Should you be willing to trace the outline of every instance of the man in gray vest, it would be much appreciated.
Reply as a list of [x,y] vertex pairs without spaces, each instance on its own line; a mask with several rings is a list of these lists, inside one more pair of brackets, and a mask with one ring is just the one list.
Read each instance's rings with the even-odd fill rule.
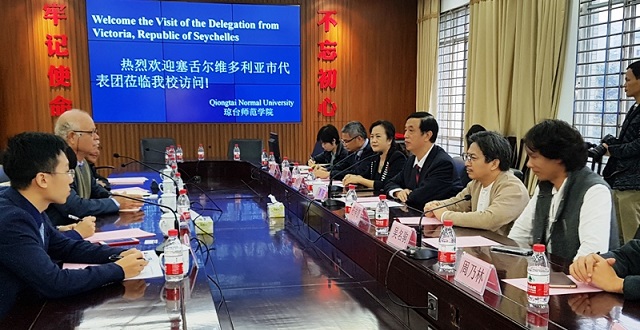
[[508,237],[523,245],[541,243],[546,245],[549,252],[569,260],[592,253],[604,252],[619,247],[618,234],[610,189],[606,182],[598,175],[586,167],[587,151],[583,138],[578,131],[562,120],[544,120],[529,130],[524,137],[525,148],[529,158],[527,165],[540,181],[531,199],[523,212],[515,222]]

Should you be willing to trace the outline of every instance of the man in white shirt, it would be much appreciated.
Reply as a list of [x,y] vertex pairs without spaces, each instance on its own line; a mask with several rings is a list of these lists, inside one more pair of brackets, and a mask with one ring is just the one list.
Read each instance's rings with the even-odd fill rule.
[[587,151],[582,137],[578,131],[562,120],[544,120],[529,130],[524,138],[526,151],[529,158],[527,165],[539,180],[538,186],[524,211],[515,222],[508,236],[523,246],[538,243],[545,244],[549,252],[567,259],[572,259],[592,253],[604,252],[618,247],[618,232],[612,205],[612,199],[609,187],[601,177],[586,167]]

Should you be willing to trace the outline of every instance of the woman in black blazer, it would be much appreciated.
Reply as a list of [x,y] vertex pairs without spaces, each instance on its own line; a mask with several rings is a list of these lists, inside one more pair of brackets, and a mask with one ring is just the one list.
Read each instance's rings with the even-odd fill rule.
[[407,159],[404,153],[395,141],[395,128],[391,122],[384,120],[380,120],[373,123],[370,127],[370,142],[372,150],[380,156],[374,157],[371,163],[369,172],[362,176],[350,174],[345,176],[343,180],[345,187],[349,184],[358,184],[369,188],[373,188],[374,193],[383,193],[387,181],[402,171]]

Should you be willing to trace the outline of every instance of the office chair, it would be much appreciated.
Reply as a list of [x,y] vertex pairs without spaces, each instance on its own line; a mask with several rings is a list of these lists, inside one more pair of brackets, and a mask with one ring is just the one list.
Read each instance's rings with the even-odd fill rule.
[[264,148],[263,145],[263,141],[259,139],[230,139],[228,146],[228,159],[233,161],[233,149],[236,143],[240,150],[241,156],[241,160],[249,162],[258,166],[262,165],[261,164],[261,154]]
[[471,181],[466,170],[466,168],[464,160],[460,157],[453,157],[453,158],[455,169],[459,176],[461,182],[464,188]]
[[172,145],[176,146],[175,140],[171,138],[143,138],[140,140],[141,156],[141,161],[149,166],[159,170],[165,167],[165,153],[166,147]]

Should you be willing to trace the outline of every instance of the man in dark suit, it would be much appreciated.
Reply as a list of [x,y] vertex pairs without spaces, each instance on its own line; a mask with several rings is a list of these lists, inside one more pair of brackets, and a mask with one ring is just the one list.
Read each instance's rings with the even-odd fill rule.
[[[343,147],[350,153],[340,162],[335,163],[330,172],[332,178],[336,180],[341,180],[346,174],[363,175],[369,171],[370,165],[373,159],[372,155],[374,154],[369,141],[367,132],[363,124],[357,121],[351,121],[344,126],[341,131],[341,142]],[[316,173],[315,171],[316,176],[322,178],[329,178],[329,172],[321,169]],[[352,169],[348,167],[353,166]]]
[[427,112],[416,112],[407,117],[405,128],[405,146],[412,154],[405,164],[403,171],[390,180],[385,189],[389,196],[421,210],[428,201],[450,198],[460,191],[462,187],[452,159],[445,150],[435,144],[439,128],[436,119]]
[[89,114],[81,110],[74,109],[66,112],[60,116],[55,126],[55,134],[63,138],[76,154],[78,164],[75,169],[74,181],[71,185],[71,192],[64,204],[51,204],[46,212],[54,225],[67,225],[73,221],[67,218],[69,214],[82,218],[89,216],[116,213],[121,209],[141,208],[142,203],[134,201],[118,196],[113,196],[103,187],[98,184],[92,175],[86,160],[88,154],[96,151],[99,145],[99,136],[94,123]]

